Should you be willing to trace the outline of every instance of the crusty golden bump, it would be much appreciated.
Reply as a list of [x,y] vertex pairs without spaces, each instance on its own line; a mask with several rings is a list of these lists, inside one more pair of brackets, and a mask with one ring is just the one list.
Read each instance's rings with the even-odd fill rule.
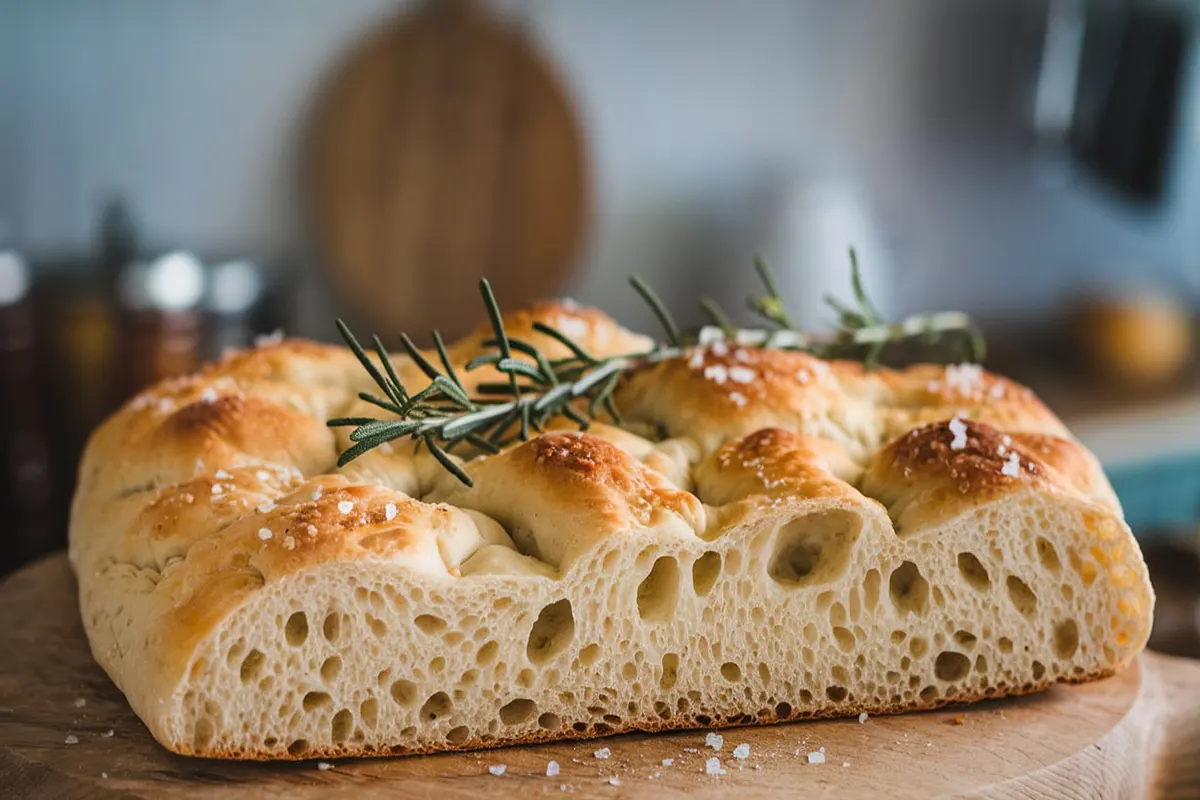
[[[330,417],[360,414],[369,379],[348,351],[302,342],[284,342],[233,355],[193,377],[163,383],[134,398],[95,432],[84,455],[69,536],[82,616],[94,654],[159,741],[178,753],[230,758],[279,759],[437,751],[652,730],[900,711],[1028,691],[1107,675],[1131,661],[1147,639],[1154,600],[1140,554],[1098,464],[1028,390],[969,366],[872,370],[795,353],[716,345],[634,370],[617,391],[622,426],[596,423],[584,434],[559,421],[540,437],[464,464],[476,484],[468,489],[409,443],[380,447],[339,470],[335,461],[349,439],[324,425]],[[511,319],[510,328],[532,338],[534,320],[548,321],[602,355],[641,350],[650,344],[592,309],[544,303]],[[450,349],[460,367],[482,349],[483,331]],[[399,358],[396,366],[410,388],[419,388],[421,371]]]

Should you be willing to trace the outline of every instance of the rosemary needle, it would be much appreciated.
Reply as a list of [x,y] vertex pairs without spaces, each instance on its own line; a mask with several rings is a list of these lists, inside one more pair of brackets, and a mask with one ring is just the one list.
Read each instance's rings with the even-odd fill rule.
[[451,453],[462,444],[486,453],[542,430],[555,416],[567,416],[583,429],[603,410],[616,422],[621,421],[613,396],[623,374],[636,365],[681,356],[687,347],[730,340],[739,345],[809,352],[827,358],[858,358],[870,369],[888,346],[907,340],[932,341],[955,336],[962,344],[966,359],[980,361],[984,352],[983,338],[968,316],[955,312],[913,316],[892,324],[882,320],[865,293],[855,252],[850,250],[853,305],[826,298],[838,315],[839,329],[829,336],[815,336],[796,329],[768,265],[758,256],[753,263],[765,293],[748,298],[749,309],[774,327],[770,330],[737,329],[717,303],[705,297],[700,306],[715,325],[702,328],[693,336],[684,336],[661,298],[637,276],[629,280],[662,325],[668,341],[647,351],[598,358],[563,331],[540,321],[533,324],[534,331],[564,346],[570,355],[550,360],[533,342],[509,336],[490,283],[481,279],[480,292],[494,334],[481,344],[486,350],[462,367],[467,372],[489,366],[504,375],[504,383],[480,382],[470,394],[458,375],[439,332],[433,333],[437,363],[424,355],[406,333],[399,336],[403,350],[430,382],[414,395],[404,386],[378,336],[371,340],[381,371],[341,319],[336,322],[339,333],[383,395],[360,393],[359,398],[393,415],[385,418],[345,417],[329,420],[330,427],[352,427],[351,446],[338,457],[341,466],[385,443],[405,437],[426,448],[442,467],[464,484],[473,485],[471,477]]

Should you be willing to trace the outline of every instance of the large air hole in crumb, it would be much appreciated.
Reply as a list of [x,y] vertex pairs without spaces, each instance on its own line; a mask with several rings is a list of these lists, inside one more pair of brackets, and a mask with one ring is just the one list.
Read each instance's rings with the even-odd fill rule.
[[1056,625],[1054,633],[1054,642],[1056,655],[1062,659],[1072,658],[1079,646],[1078,624],[1072,618],[1060,622]]
[[1040,681],[1044,676],[1046,671],[1045,666],[1039,661],[1032,661],[1032,670],[1033,678]]
[[452,744],[460,744],[466,741],[470,735],[470,729],[465,726],[457,726],[449,731],[446,736],[447,741]]
[[990,586],[990,578],[986,569],[980,561],[973,553],[963,552],[958,555],[957,560],[959,570],[964,580],[968,585],[977,590],[987,590]]
[[694,561],[692,566],[693,588],[695,593],[699,596],[706,596],[712,588],[721,573],[721,556],[717,552],[709,551],[703,554]]
[[372,728],[376,726],[378,719],[379,705],[377,700],[373,698],[369,698],[360,703],[359,715],[366,725]]
[[1037,551],[1039,559],[1043,567],[1049,571],[1054,572],[1058,572],[1061,568],[1061,563],[1057,551],[1051,542],[1044,537],[1039,537],[1037,541]]
[[832,685],[826,688],[826,695],[830,701],[837,703],[844,701],[848,694],[848,690],[842,686]]
[[323,622],[322,631],[325,639],[330,642],[336,642],[340,636],[341,620],[341,615],[336,612],[328,613]]
[[1013,642],[1007,637],[1001,637],[997,640],[998,648],[1003,653],[1011,653],[1013,649]]
[[330,705],[332,701],[330,695],[324,692],[310,691],[304,695],[302,703],[304,710],[308,712]]
[[799,586],[832,581],[843,573],[848,563],[850,549],[861,528],[861,522],[857,516],[846,511],[832,510],[800,517],[782,526],[776,536],[773,554],[768,563],[768,573],[775,581],[786,586]]
[[398,704],[408,707],[412,706],[417,698],[417,687],[414,682],[402,679],[396,681],[391,684],[390,691],[392,697]]
[[741,680],[741,669],[739,665],[733,662],[726,662],[721,665],[720,672],[727,681],[734,682]]
[[969,674],[971,667],[971,663],[967,656],[953,651],[942,651],[935,660],[935,674],[939,680],[947,682],[956,682],[961,680]]
[[476,663],[482,666],[485,666],[495,661],[498,655],[499,646],[497,642],[493,640],[487,642],[479,648],[476,654]]
[[598,644],[593,643],[588,645],[581,650],[579,654],[579,661],[581,665],[585,667],[594,665],[599,658],[600,652],[600,648]]
[[833,633],[839,648],[844,652],[848,653],[852,651],[855,645],[855,637],[846,627],[833,627]]
[[675,558],[668,556],[662,556],[655,561],[649,573],[639,586],[637,592],[637,603],[639,614],[644,621],[660,621],[670,617],[674,609],[678,593],[679,577],[679,567]]
[[500,708],[500,718],[505,725],[517,725],[529,721],[537,712],[536,704],[532,700],[521,698],[511,701]]
[[527,656],[534,665],[541,665],[563,650],[572,640],[576,628],[570,601],[564,598],[543,608],[532,627],[527,644]]
[[929,585],[913,562],[905,561],[893,571],[889,579],[889,592],[893,606],[901,613],[923,614],[928,610],[929,598]]
[[434,635],[438,634],[446,628],[446,623],[442,618],[427,614],[423,614],[416,617],[414,621],[417,627],[426,634],[430,635]]
[[437,692],[426,701],[421,708],[419,714],[421,719],[427,722],[432,722],[448,714],[452,707],[452,703],[448,695],[444,692]]
[[334,743],[341,743],[347,740],[352,732],[354,720],[353,715],[348,709],[340,709],[333,717],[331,721],[331,736]]
[[925,703],[931,703],[939,698],[939,690],[934,686],[926,686],[919,694],[920,700]]
[[327,682],[331,682],[336,679],[340,671],[342,662],[340,656],[334,655],[327,658],[322,664],[320,671],[323,680]]
[[308,633],[308,623],[306,613],[299,611],[292,614],[288,619],[285,626],[285,634],[288,644],[292,646],[298,646],[302,644],[306,641]]
[[973,648],[977,641],[977,637],[971,632],[963,630],[959,630],[954,633],[954,640],[965,648]]
[[538,724],[540,728],[548,730],[557,730],[561,728],[563,724],[561,719],[558,715],[548,712],[541,714],[538,718]]
[[678,675],[679,656],[674,653],[665,653],[662,658],[662,675],[660,679],[660,684],[661,688],[668,690],[674,687],[676,683]]
[[308,742],[303,739],[297,739],[290,743],[287,749],[289,754],[293,756],[300,756],[307,752],[308,748]]
[[872,611],[878,604],[882,578],[878,570],[872,569],[865,574],[863,582],[863,601],[866,608]]
[[909,642],[910,652],[914,658],[922,658],[928,651],[928,641],[923,637],[912,637]]
[[240,678],[243,683],[250,683],[257,679],[262,669],[265,659],[265,655],[257,649],[253,649],[245,656],[240,666]]
[[1037,607],[1037,599],[1036,595],[1025,582],[1016,576],[1011,575],[1006,578],[1006,585],[1010,599],[1016,609],[1026,617],[1031,617],[1035,614]]

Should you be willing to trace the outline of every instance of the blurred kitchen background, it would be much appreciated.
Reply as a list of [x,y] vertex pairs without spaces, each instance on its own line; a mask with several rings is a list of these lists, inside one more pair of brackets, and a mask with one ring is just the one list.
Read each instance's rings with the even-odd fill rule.
[[633,272],[647,279],[690,324],[701,294],[738,309],[754,284],[751,255],[763,252],[804,325],[829,325],[821,297],[848,290],[848,245],[856,246],[872,296],[889,315],[957,308],[977,315],[992,345],[988,366],[1030,383],[1103,460],[1151,562],[1161,599],[1156,645],[1199,655],[1200,378],[1194,335],[1200,275],[1200,2],[1088,2],[1084,0],[688,0],[338,0],[0,0],[0,494],[0,574],[62,544],[78,449],[90,428],[138,388],[276,332],[333,340],[335,315],[384,334],[432,328],[459,335],[481,319],[475,282],[487,274],[508,308],[540,296],[570,295],[648,331],[654,320],[625,282]]

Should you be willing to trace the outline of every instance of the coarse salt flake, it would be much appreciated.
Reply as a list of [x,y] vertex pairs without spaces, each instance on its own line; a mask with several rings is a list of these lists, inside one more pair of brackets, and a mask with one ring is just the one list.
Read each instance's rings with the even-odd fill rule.
[[206,403],[212,403],[216,401],[218,397],[217,392],[211,388],[205,388],[201,394],[201,400]]
[[394,503],[388,503],[385,507],[385,517],[386,521],[392,521],[396,517],[397,513],[397,509]]
[[309,523],[306,527],[307,534],[311,537],[317,535],[318,530],[315,525]]
[[945,382],[947,387],[961,395],[969,396],[975,392],[983,375],[983,370],[978,364],[962,363],[955,365],[948,365],[945,369]]
[[340,501],[337,505],[338,511],[343,514],[349,514],[354,508],[354,503],[350,501]]
[[333,769],[333,764],[326,762],[318,762],[317,766],[318,770],[323,771],[327,771]]
[[966,424],[960,416],[955,416],[948,424],[949,429],[953,435],[953,439],[950,443],[951,450],[963,450],[967,445],[967,428]]
[[113,738],[115,734],[114,729],[110,729],[100,734],[101,738]]
[[703,374],[705,379],[712,381],[720,385],[725,383],[729,375],[729,371],[724,365],[714,364],[705,367]]
[[218,469],[214,474],[215,477],[220,480],[227,480],[232,478],[233,476],[224,469]]
[[272,531],[268,528],[263,527],[258,530],[258,536],[261,540],[265,541],[270,540],[273,536]]
[[671,766],[675,763],[673,758],[664,758],[661,762],[661,766],[667,767]]
[[598,759],[607,759],[611,756],[611,751],[608,747],[604,747],[594,752],[594,757]]
[[311,497],[313,501],[320,499],[322,495],[322,489],[318,489],[313,492],[312,493]]
[[274,502],[268,501],[257,506],[257,511],[264,514],[274,510],[275,506]]
[[488,772],[494,776],[501,776],[505,774],[507,768],[505,764],[498,765],[488,765]]
[[615,776],[608,778],[608,784],[612,786],[620,786],[621,782],[619,778]]
[[698,370],[704,366],[705,358],[705,352],[701,349],[696,349],[691,354],[687,362],[688,367],[693,370]]
[[746,397],[742,394],[738,392],[732,392],[729,396],[732,401],[739,407],[743,407],[746,405],[747,401]]
[[858,716],[858,722],[861,724],[865,723],[869,717],[868,712],[861,712]]
[[288,551],[294,550],[296,545],[294,537],[289,535],[284,540],[284,546]]
[[736,365],[729,368],[727,372],[729,379],[736,383],[745,384],[752,382],[755,378],[756,374],[754,370],[740,365]]
[[726,770],[723,769],[719,758],[715,757],[709,757],[705,763],[705,775],[721,775],[726,774]]
[[743,743],[734,748],[732,752],[733,756],[741,761],[749,757],[750,750],[749,744]]
[[1002,474],[1009,477],[1018,477],[1020,472],[1020,463],[1018,454],[1015,452],[1011,452],[1008,458],[1003,465],[1001,469]]
[[723,746],[723,736],[715,733],[710,732],[706,734],[705,741],[705,745],[717,751],[721,750]]
[[257,479],[262,482],[267,482],[270,478],[270,474],[265,470],[257,470],[255,474]]
[[224,487],[220,484],[213,484],[211,491],[213,495],[219,495],[223,493]]
[[78,736],[71,734],[65,737],[65,744],[69,745],[73,745],[79,742]]
[[74,700],[74,706],[77,708],[81,708],[85,707],[87,703],[86,699],[81,697]]
[[569,316],[565,316],[558,319],[558,329],[563,333],[570,337],[579,338],[586,336],[589,331],[589,326],[587,322],[579,317]]
[[815,751],[813,752],[809,752],[807,756],[807,760],[809,764],[821,764],[825,763],[825,753],[822,751]]
[[545,774],[549,777],[559,776],[560,772],[560,767],[557,761],[552,760],[547,763]]

